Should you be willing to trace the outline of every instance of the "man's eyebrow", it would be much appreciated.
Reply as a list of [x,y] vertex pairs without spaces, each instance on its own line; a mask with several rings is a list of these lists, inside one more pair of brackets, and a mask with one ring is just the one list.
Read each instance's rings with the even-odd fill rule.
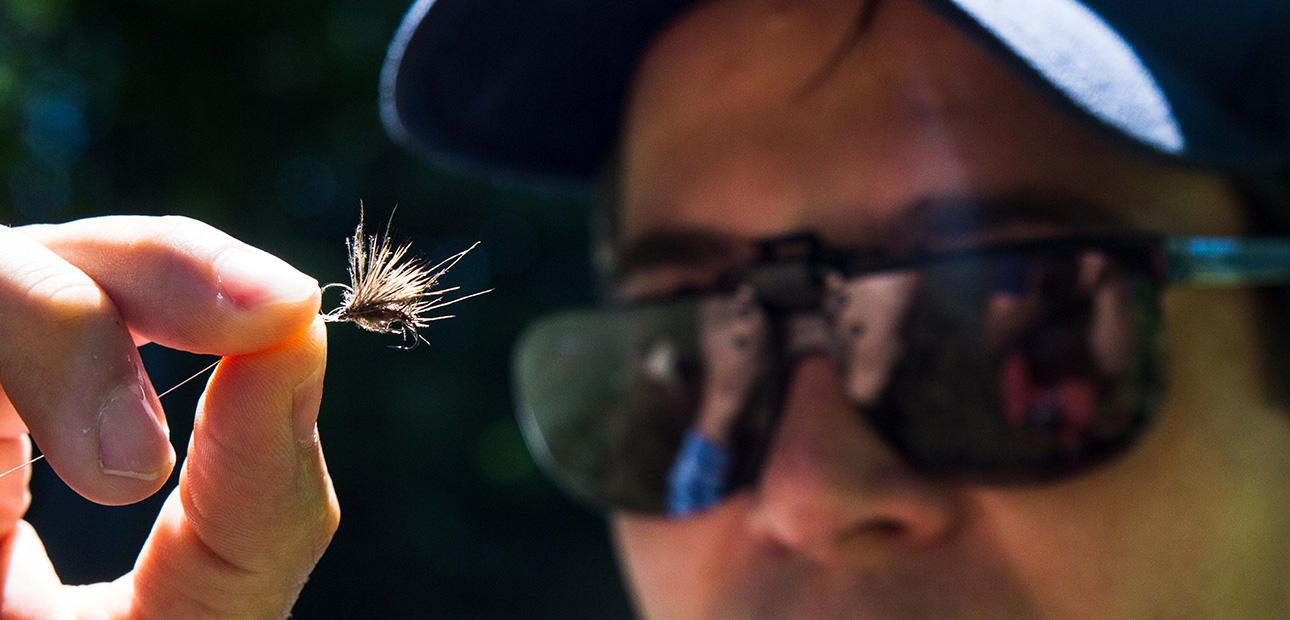
[[946,195],[925,197],[916,201],[904,209],[894,232],[896,249],[925,249],[928,245],[962,240],[1020,227],[1039,229],[1057,227],[1074,229],[1081,233],[1123,231],[1129,228],[1127,219],[1107,207],[1090,201],[1065,197],[1047,196],[1034,191],[997,196]]
[[735,236],[702,229],[674,229],[654,231],[644,234],[614,253],[609,272],[610,282],[618,283],[640,272],[663,267],[700,267],[733,263],[747,244],[739,241]]

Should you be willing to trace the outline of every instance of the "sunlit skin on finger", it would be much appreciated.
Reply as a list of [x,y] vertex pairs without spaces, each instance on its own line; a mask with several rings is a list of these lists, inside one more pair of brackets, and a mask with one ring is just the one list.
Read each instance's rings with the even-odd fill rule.
[[[0,478],[0,580],[5,581],[0,618],[283,618],[337,526],[338,511],[314,427],[321,395],[325,345],[317,282],[278,259],[186,218],[124,218],[0,231],[0,343],[0,383],[0,472],[18,465],[13,474]],[[137,347],[150,342],[225,356],[226,366],[211,381],[199,409],[191,451],[207,456],[192,459],[133,572],[110,584],[62,588],[34,529],[20,519],[29,503],[30,427],[58,475],[87,497],[105,503],[122,503],[148,496],[168,477],[174,458],[158,397],[142,366]],[[105,408],[141,396],[147,415],[119,427],[129,435],[152,425],[165,454],[162,465],[110,471],[106,456],[119,445],[102,428]],[[247,532],[255,532],[258,544],[245,548]],[[125,397],[118,394],[123,380],[133,388]]]
[[277,617],[284,616],[338,525],[339,509],[314,428],[320,401],[325,360],[325,330],[320,320],[302,334],[264,353],[227,358],[217,370],[198,408],[193,439],[178,488],[166,504],[138,562],[135,574],[137,611],[146,617]]
[[89,276],[115,303],[138,344],[149,341],[173,348],[200,353],[239,354],[262,350],[278,342],[283,334],[296,333],[305,328],[319,310],[321,299],[317,281],[268,253],[245,244],[202,222],[182,217],[107,216],[54,225],[25,226],[13,230],[36,241]]
[[5,394],[2,386],[0,386],[0,438],[15,437],[15,436],[28,433],[28,429],[16,412]]
[[30,467],[20,467],[30,459],[31,451],[30,441],[26,435],[0,438],[0,471],[9,471],[16,467],[20,468],[0,478],[0,539],[8,535],[29,507],[31,498],[28,486],[30,475]]
[[[0,618],[285,618],[339,524],[339,509],[316,430],[326,362],[326,321],[354,319],[318,316],[320,297],[317,282],[263,251],[247,246],[204,224],[184,218],[110,217],[64,224],[0,230],[0,313],[14,318],[0,324],[0,342],[17,344],[0,349],[0,375],[10,398],[0,391],[0,465],[17,466],[30,456],[28,426],[39,439],[57,473],[88,498],[105,503],[125,503],[152,493],[140,486],[131,495],[83,484],[66,463],[99,453],[98,467],[88,471],[129,481],[161,484],[169,473],[174,459],[157,394],[142,367],[137,347],[148,342],[222,356],[199,403],[180,483],[166,502],[132,572],[111,583],[63,588],[34,529],[20,519],[29,502],[29,467],[0,482],[0,578],[5,585]],[[147,406],[124,429],[155,428],[171,458],[160,469],[108,470],[106,456],[116,445],[102,431],[107,406],[126,401],[118,395],[123,379]],[[75,403],[101,404],[96,415],[85,416]],[[427,290],[452,263],[446,261],[425,284]],[[79,451],[61,443],[82,440]],[[457,289],[422,292],[437,296]]]
[[[70,587],[61,586],[34,530],[15,516],[9,518],[10,533],[0,538],[0,577],[10,567],[21,567],[21,575],[9,570],[0,609],[0,619],[80,617],[109,618],[284,618],[338,525],[339,509],[314,428],[321,399],[326,353],[325,328],[320,318],[310,328],[263,352],[226,358],[212,378],[199,405],[187,461],[179,485],[167,501],[133,571],[112,583]],[[0,461],[17,461],[21,454],[10,455],[0,440]],[[16,487],[25,493],[25,478],[15,477]]]
[[31,525],[19,520],[12,531],[0,540],[0,572],[4,577],[3,596],[0,600],[0,619],[38,619],[67,617],[66,599],[62,594],[64,590],[39,538]]
[[[229,355],[265,349],[306,327],[319,310],[320,296],[316,281],[269,254],[246,245],[209,226],[187,218],[122,216],[0,230],[7,240],[0,292],[8,290],[7,314],[16,318],[0,328],[15,335],[0,356],[9,361],[0,368],[0,377],[53,467],[75,490],[97,502],[113,504],[132,502],[155,492],[173,467],[173,450],[165,436],[164,414],[134,348],[149,341],[193,351]],[[152,416],[124,414],[123,423],[105,423],[115,417],[102,415],[141,398]],[[48,385],[63,385],[66,389],[48,390]],[[87,403],[100,403],[98,414]]]
[[31,447],[26,428],[0,387],[0,541],[9,535],[30,504],[30,494],[28,488],[30,465],[24,466],[31,459]]

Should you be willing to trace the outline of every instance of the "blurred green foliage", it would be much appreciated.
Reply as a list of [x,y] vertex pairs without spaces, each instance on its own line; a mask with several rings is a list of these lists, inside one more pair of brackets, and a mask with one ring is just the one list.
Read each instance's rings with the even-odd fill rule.
[[[629,615],[601,520],[573,505],[541,477],[524,448],[511,412],[508,361],[511,342],[533,315],[588,299],[586,206],[566,199],[515,194],[437,172],[391,144],[378,123],[376,81],[385,50],[408,0],[0,0],[0,223],[17,225],[107,214],[182,214],[202,220],[275,253],[326,283],[345,279],[344,239],[355,224],[361,199],[373,221],[383,220],[397,203],[396,232],[434,261],[480,239],[484,243],[451,273],[448,284],[498,290],[459,308],[457,319],[436,324],[426,333],[434,345],[404,352],[385,347],[398,340],[331,325],[331,353],[320,430],[344,514],[340,531],[297,605],[296,618],[620,618]],[[128,570],[167,489],[133,507],[105,508],[78,498],[41,464],[33,477],[34,502],[30,514],[65,582],[79,583],[112,578]],[[143,355],[158,388],[174,385],[208,360],[148,345]],[[165,403],[181,459],[200,381],[169,395]]]

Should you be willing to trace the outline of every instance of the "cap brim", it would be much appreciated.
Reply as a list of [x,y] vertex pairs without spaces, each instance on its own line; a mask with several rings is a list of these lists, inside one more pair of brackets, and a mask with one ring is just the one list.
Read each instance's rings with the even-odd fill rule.
[[626,85],[637,58],[650,36],[692,0],[653,2],[604,2],[600,0],[565,0],[558,2],[515,2],[508,0],[418,0],[409,11],[390,48],[381,78],[381,114],[391,137],[446,167],[499,180],[577,191],[587,190],[615,136]]
[[[627,85],[638,57],[652,36],[694,0],[632,1],[570,0],[519,3],[508,0],[418,0],[407,14],[389,50],[381,79],[381,116],[394,139],[450,169],[503,182],[558,191],[587,192],[616,139]],[[1290,48],[1283,33],[1213,41],[1180,41],[1204,22],[1215,37],[1240,29],[1230,23],[1214,26],[1215,20],[1241,21],[1251,31],[1259,24],[1290,24],[1290,3],[1242,1],[1240,7],[1210,2],[1187,2],[1188,10],[1173,6],[1167,22],[1151,3],[1096,2],[1107,5],[1098,12],[1075,0],[922,0],[992,51],[1031,85],[1071,113],[1104,130],[1110,138],[1167,158],[1215,168],[1252,171],[1284,170],[1290,162],[1286,141],[1264,125],[1248,122],[1249,111],[1216,95],[1215,89],[1233,88],[1231,76],[1222,76],[1223,67],[1247,67],[1250,53],[1267,54],[1269,38],[1281,43],[1282,63],[1264,63],[1274,68],[1290,66]],[[1256,98],[1290,101],[1290,83],[1243,74],[1243,89],[1261,89]],[[1206,58],[1189,48],[1217,48]]]

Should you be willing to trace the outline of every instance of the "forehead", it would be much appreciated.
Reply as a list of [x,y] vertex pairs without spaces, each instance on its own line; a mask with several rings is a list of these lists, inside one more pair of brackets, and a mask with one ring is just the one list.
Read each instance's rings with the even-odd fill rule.
[[[668,228],[713,230],[751,239],[809,229],[838,244],[880,240],[911,221],[909,210],[936,197],[1049,196],[1065,204],[1089,204],[1117,214],[1132,228],[1165,232],[1230,232],[1241,225],[1228,183],[1214,176],[1171,168],[1116,149],[1036,95],[973,42],[915,0],[881,0],[877,6],[854,0],[807,0],[779,3],[766,0],[721,0],[700,5],[656,38],[643,59],[633,82],[622,146],[621,229],[628,239]],[[856,28],[867,5],[873,15],[863,29]]]

